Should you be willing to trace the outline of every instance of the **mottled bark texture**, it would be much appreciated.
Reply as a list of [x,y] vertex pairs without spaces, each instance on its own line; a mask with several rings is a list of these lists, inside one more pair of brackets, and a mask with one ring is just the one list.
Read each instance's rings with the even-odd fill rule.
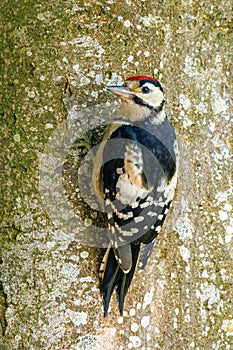
[[[40,1],[1,1],[1,49],[2,63],[1,88],[3,96],[1,107],[2,160],[1,187],[1,278],[0,291],[1,349],[48,350],[108,349],[121,350],[138,348],[143,350],[162,349],[214,349],[229,350],[233,348],[232,272],[233,234],[231,191],[232,161],[231,155],[232,135],[230,124],[232,81],[232,12],[229,1],[208,0],[160,1],[94,1],[62,0]],[[175,202],[165,230],[160,233],[149,265],[135,277],[126,300],[124,317],[119,317],[115,296],[112,301],[109,316],[104,320],[97,271],[102,250],[82,244],[78,238],[79,233],[97,222],[101,223],[102,218],[83,201],[77,188],[77,170],[80,153],[86,154],[88,145],[97,143],[102,131],[99,127],[95,141],[87,135],[74,146],[75,132],[72,136],[72,147],[64,146],[70,124],[77,134],[104,122],[115,101],[103,88],[108,83],[117,83],[134,74],[155,75],[163,84],[167,99],[166,110],[178,133],[181,153],[179,182]]]

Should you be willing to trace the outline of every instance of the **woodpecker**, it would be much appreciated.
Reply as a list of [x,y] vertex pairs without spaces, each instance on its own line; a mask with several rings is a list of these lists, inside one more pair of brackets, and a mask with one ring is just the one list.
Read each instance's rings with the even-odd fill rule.
[[119,97],[122,103],[120,113],[108,127],[97,153],[93,174],[94,189],[107,217],[109,232],[109,244],[100,267],[100,290],[103,298],[104,308],[104,316],[108,314],[109,304],[113,291],[116,290],[120,314],[123,315],[124,300],[137,266],[143,270],[151,254],[156,238],[164,222],[176,189],[178,150],[175,130],[167,118],[164,108],[165,98],[163,88],[157,79],[149,76],[133,76],[126,80],[124,86],[107,86],[107,90]]

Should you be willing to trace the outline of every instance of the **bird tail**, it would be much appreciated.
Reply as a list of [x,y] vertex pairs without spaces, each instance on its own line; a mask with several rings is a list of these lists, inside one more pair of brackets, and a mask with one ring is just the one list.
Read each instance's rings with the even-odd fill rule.
[[106,318],[108,311],[109,305],[112,294],[115,288],[116,288],[117,297],[119,306],[120,314],[123,315],[124,304],[124,300],[133,277],[137,263],[139,255],[140,249],[140,244],[137,245],[131,244],[132,262],[132,267],[128,273],[124,273],[116,259],[113,248],[109,247],[106,251],[103,261],[100,267],[100,280],[101,278],[100,286],[100,290],[103,297],[104,307],[104,315]]

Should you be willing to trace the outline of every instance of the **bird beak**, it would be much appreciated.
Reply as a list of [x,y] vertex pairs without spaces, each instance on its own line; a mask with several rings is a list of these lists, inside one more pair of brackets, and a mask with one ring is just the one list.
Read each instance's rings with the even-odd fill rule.
[[118,96],[122,101],[127,102],[133,98],[134,94],[127,86],[107,86],[106,89]]

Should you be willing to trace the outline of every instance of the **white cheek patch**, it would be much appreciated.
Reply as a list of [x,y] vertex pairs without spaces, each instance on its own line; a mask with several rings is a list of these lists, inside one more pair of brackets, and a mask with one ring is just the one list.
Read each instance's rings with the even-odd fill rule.
[[151,106],[156,107],[160,106],[164,99],[164,94],[159,87],[154,85],[155,84],[147,83],[143,85],[143,87],[147,87],[151,90],[149,94],[139,93],[137,94],[139,98],[140,98],[146,103]]

